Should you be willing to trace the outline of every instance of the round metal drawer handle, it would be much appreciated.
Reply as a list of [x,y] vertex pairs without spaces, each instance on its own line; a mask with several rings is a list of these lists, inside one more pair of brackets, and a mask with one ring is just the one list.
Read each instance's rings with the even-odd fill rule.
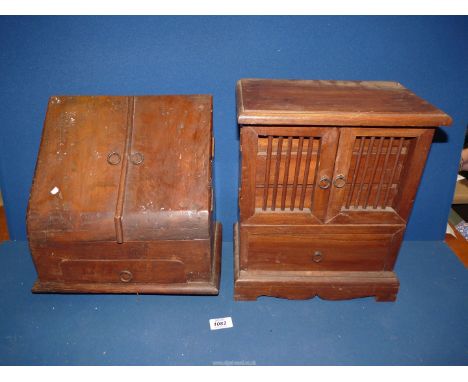
[[318,263],[322,261],[324,257],[324,256],[320,251],[316,251],[313,256],[312,259],[314,262]]
[[322,176],[319,181],[319,187],[322,189],[327,189],[329,188],[331,184],[331,179],[326,176]]
[[131,155],[131,161],[134,165],[138,165],[142,163],[144,161],[144,157],[142,153],[136,152]]
[[120,163],[121,159],[121,155],[116,152],[112,152],[108,154],[107,158],[107,162],[112,165],[116,165]]
[[345,176],[343,174],[339,174],[335,179],[333,183],[336,188],[341,188],[345,186],[346,184]]
[[123,282],[130,282],[132,280],[133,276],[131,272],[127,270],[123,270],[125,271],[120,272],[120,280]]

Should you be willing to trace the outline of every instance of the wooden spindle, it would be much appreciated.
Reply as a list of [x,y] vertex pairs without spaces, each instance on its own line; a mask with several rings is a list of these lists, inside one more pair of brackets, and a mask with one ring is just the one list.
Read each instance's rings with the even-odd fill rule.
[[367,172],[371,155],[372,155],[372,149],[375,138],[376,137],[371,137],[370,140],[366,156],[366,158],[364,170],[360,185],[358,192],[357,199],[355,205],[356,208],[357,206],[358,208],[361,195]]
[[303,180],[299,207],[300,210],[303,210],[304,206],[305,197],[307,186],[308,181],[310,164],[311,160],[311,155],[314,137],[309,137],[308,140],[308,145],[306,157],[305,167]]
[[273,185],[272,206],[272,210],[274,211],[276,207],[276,203],[278,184],[280,168],[281,157],[282,149],[283,137],[279,137],[278,140],[277,147],[277,151],[275,169],[275,176]]
[[292,137],[288,137],[288,145],[286,158],[285,163],[285,168],[283,178],[282,198],[281,201],[281,210],[285,210],[285,205],[288,186],[289,171],[291,155],[292,147]]
[[366,209],[369,201],[369,199],[374,181],[375,175],[377,171],[378,166],[378,162],[379,162],[382,150],[382,148],[385,137],[380,137],[379,142],[379,143],[375,157],[374,165],[372,171],[366,195],[364,202],[363,208]]
[[380,197],[382,187],[386,169],[388,164],[389,157],[392,149],[394,137],[390,137],[389,143],[388,144],[384,162],[377,191],[376,196],[373,207],[375,209],[377,208]]
[[315,160],[316,158],[314,172],[313,185],[312,189],[311,196],[310,210],[313,211],[314,203],[314,197],[317,185],[316,185],[318,173],[318,169],[320,160],[321,144],[321,140],[318,140],[318,147],[316,153]]
[[345,207],[346,208],[348,209],[350,207],[350,203],[353,195],[356,181],[359,170],[359,168],[361,161],[363,149],[364,147],[365,137],[361,137],[360,142],[361,140],[360,144],[358,154],[352,179],[352,181],[350,189]]
[[[397,179],[393,179],[393,183],[397,184],[397,188],[399,187],[400,183],[400,179],[403,173],[403,169],[404,169],[409,156],[409,147],[411,144],[411,140],[409,139],[404,139],[403,146],[402,148],[400,157],[403,155],[403,157],[401,158],[401,162],[400,166],[401,170],[398,175]],[[405,148],[406,150],[405,155],[402,154]],[[398,193],[398,188],[397,191]]]
[[389,183],[387,184],[387,188],[382,208],[386,208],[388,201],[389,194],[393,183],[393,179],[398,165],[401,154],[404,141],[404,137],[401,137],[399,141],[398,151],[397,152],[394,165],[393,166],[390,178],[389,179]]
[[298,181],[302,156],[302,151],[304,138],[300,136],[299,140],[296,158],[295,174],[294,177],[292,193],[291,198],[291,202],[290,211],[294,210],[295,206],[295,201],[297,189]]
[[261,209],[266,210],[268,201],[268,195],[270,179],[271,154],[272,152],[272,142],[273,138],[272,136],[268,136],[267,156],[266,161],[264,186],[263,205]]

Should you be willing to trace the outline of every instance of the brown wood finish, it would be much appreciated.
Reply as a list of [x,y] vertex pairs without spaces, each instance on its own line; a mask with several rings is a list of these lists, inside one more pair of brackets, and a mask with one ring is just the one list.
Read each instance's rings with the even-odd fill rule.
[[[132,294],[136,293],[141,294],[182,294],[205,295],[216,295],[219,293],[221,262],[222,231],[220,223],[216,223],[213,236],[213,255],[211,259],[210,271],[206,277],[200,277],[195,271],[195,275],[187,274],[188,282],[179,283],[175,282],[171,283],[150,282],[152,283],[140,282],[79,282],[61,281],[61,273],[48,278],[40,276],[34,285],[32,291],[35,293],[111,293]],[[150,252],[151,256],[159,258],[158,252]],[[173,251],[178,251],[178,257],[185,252],[174,248]],[[193,269],[190,264],[185,263],[186,269]],[[120,273],[129,269],[119,269],[118,275],[120,279]],[[121,257],[125,257],[125,253],[118,252]],[[36,268],[38,268],[36,260]]]
[[237,85],[237,99],[238,121],[240,125],[287,125],[291,124],[313,126],[378,126],[382,127],[411,126],[420,126],[425,127],[450,125],[452,121],[450,117],[396,82],[372,81],[333,81],[241,79]]
[[455,236],[448,234],[445,235],[445,242],[456,255],[466,268],[468,268],[468,241],[458,231],[453,225],[450,221],[449,223],[453,231]]
[[114,293],[165,293],[216,294],[219,286],[219,273],[221,225],[213,221],[214,206],[211,169],[213,156],[212,127],[212,97],[203,95],[187,96],[149,96],[115,97],[99,96],[51,97],[48,109],[28,208],[27,225],[31,251],[39,277],[33,292]]
[[[339,147],[334,169],[333,180],[342,175],[345,183],[343,188],[332,187],[327,217],[329,221],[342,212],[343,206],[347,209],[374,210],[380,210],[391,209],[403,219],[407,220],[410,210],[431,144],[434,129],[392,129],[378,130],[374,128],[350,128],[341,129]],[[356,154],[354,150],[359,144],[358,158],[353,158]],[[369,141],[364,143],[361,151],[362,139]],[[354,182],[354,192],[351,192],[352,184]],[[379,215],[367,215],[371,218]],[[388,141],[384,147],[384,140]],[[377,222],[382,221],[379,216]]]
[[[273,135],[268,135],[268,127],[249,126],[241,129],[242,165],[242,192],[240,200],[244,208],[241,208],[241,220],[255,223],[260,215],[263,218],[269,214],[273,220],[279,212],[292,211],[299,224],[305,219],[313,221],[323,219],[326,213],[329,188],[321,188],[314,185],[324,178],[329,179],[333,170],[335,153],[338,141],[338,128],[311,128],[281,127],[275,128]],[[268,155],[268,142],[271,136],[272,143],[271,151]],[[259,209],[263,210],[262,214],[255,213]],[[298,149],[301,144],[302,149],[299,155]],[[265,192],[265,183],[267,183],[267,192]],[[307,136],[306,144],[303,136]]]
[[336,300],[375,296],[376,301],[395,301],[399,286],[399,282],[394,272],[388,271],[373,272],[307,271],[248,271],[242,269],[239,244],[241,243],[238,231],[238,223],[234,228],[234,271],[235,287],[234,298],[239,301],[253,301],[262,296],[268,296],[291,299],[309,299],[317,296],[323,299]]
[[6,216],[5,211],[3,206],[4,205],[0,206],[0,242],[4,241],[9,240],[9,235],[7,225]]
[[302,299],[317,296],[327,299],[342,299],[374,296],[377,301],[394,301],[400,284],[393,270],[432,140],[435,126],[451,124],[451,118],[397,83],[391,82],[275,80],[247,79],[239,81],[237,87],[238,121],[241,129],[240,220],[235,229],[235,298],[239,300],[253,300],[260,296],[271,296],[294,299]]
[[278,270],[319,271],[323,270],[338,271],[380,271],[384,269],[385,262],[393,238],[392,234],[359,234],[293,235],[289,234],[284,236],[274,235],[247,235],[247,260],[249,270]]

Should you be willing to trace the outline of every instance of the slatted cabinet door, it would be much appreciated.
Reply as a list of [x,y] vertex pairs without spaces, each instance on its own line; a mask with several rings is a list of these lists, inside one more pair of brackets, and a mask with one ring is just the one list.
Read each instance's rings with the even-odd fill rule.
[[259,224],[263,222],[279,224],[310,224],[319,223],[325,218],[338,140],[338,129],[331,127],[286,127],[248,126],[241,129],[242,172],[240,202],[240,209],[241,221],[245,224]]
[[407,221],[415,196],[429,150],[433,135],[433,129],[420,129],[388,128],[383,129],[367,128],[340,128],[340,138],[328,207],[327,222],[340,223],[394,223]]

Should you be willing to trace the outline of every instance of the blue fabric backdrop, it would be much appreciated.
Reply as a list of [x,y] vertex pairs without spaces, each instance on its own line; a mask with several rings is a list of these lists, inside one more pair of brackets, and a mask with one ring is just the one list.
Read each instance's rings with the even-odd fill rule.
[[218,218],[224,225],[224,240],[232,240],[232,226],[237,216],[238,157],[238,137],[235,106],[235,82],[244,77],[355,80],[394,80],[400,82],[452,116],[455,122],[452,127],[442,129],[432,148],[406,235],[407,240],[442,240],[455,182],[459,155],[468,118],[468,18],[464,17],[1,17],[0,22],[0,184],[5,203],[11,238],[25,240],[25,215],[48,96],[62,94],[110,94],[114,95],[211,93],[214,97],[214,129],[217,143],[215,169]]

